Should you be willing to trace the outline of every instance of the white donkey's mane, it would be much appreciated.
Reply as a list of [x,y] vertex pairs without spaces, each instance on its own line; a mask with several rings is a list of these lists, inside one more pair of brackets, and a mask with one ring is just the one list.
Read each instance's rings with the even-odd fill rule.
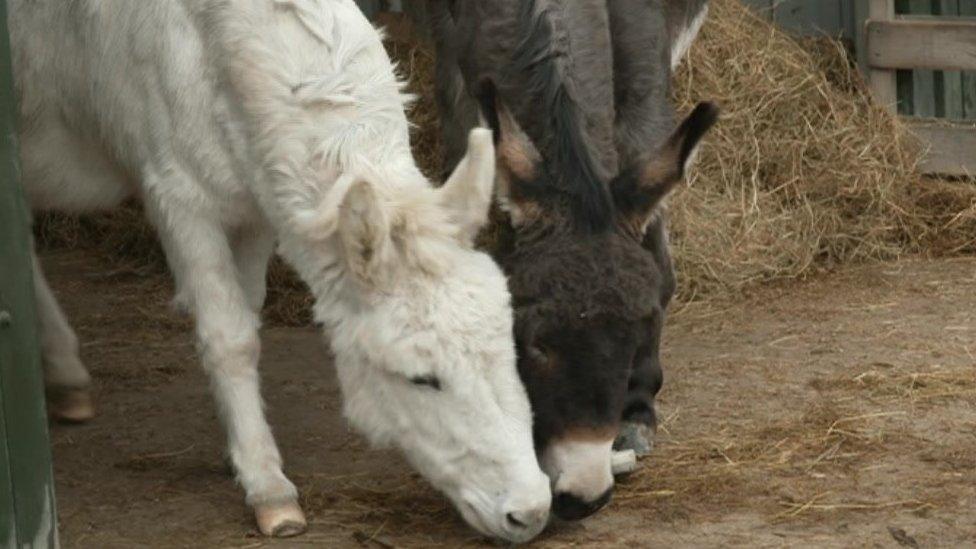
[[[326,243],[315,256],[307,253],[309,239],[319,242],[336,231],[339,205],[350,185],[361,179],[377,183],[373,188],[387,204],[396,224],[423,225],[423,233],[450,238],[457,232],[440,211],[430,185],[416,166],[409,147],[409,123],[403,111],[414,101],[383,50],[381,33],[368,26],[355,27],[358,20],[343,16],[359,8],[347,0],[274,0],[274,10],[259,4],[254,11],[234,3],[211,19],[231,82],[240,95],[265,180],[255,194],[263,199],[267,210],[278,213],[280,249],[294,263],[317,297],[316,318],[327,325],[343,320],[363,296],[354,291],[340,291],[347,274]],[[443,259],[428,250],[408,248],[403,259],[427,270],[439,271]],[[296,30],[304,31],[306,48],[317,53],[311,60],[305,52],[295,56],[296,31],[287,35],[292,44],[268,38],[290,21]],[[341,302],[349,296],[354,302]]]
[[[419,187],[428,185],[415,167],[409,148],[408,123],[403,111],[413,98],[403,92],[404,84],[396,75],[393,66],[383,52],[379,34],[371,28],[356,28],[357,21],[342,17],[344,10],[358,10],[353,3],[341,0],[274,0],[275,10],[262,3],[251,9],[233,2],[209,20],[218,27],[217,39],[233,85],[239,92],[264,169],[272,178],[278,197],[292,210],[306,208],[318,202],[333,180],[344,173],[363,178],[377,174],[396,175],[393,180]],[[296,56],[297,46],[273,38],[288,22],[272,20],[291,17],[306,34],[305,51]],[[316,53],[316,59],[307,59],[309,51]],[[297,33],[291,32],[287,37],[295,41]]]

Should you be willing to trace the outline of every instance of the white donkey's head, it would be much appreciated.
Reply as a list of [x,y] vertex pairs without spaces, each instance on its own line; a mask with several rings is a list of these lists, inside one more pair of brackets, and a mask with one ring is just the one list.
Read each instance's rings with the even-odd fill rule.
[[330,303],[320,299],[316,316],[328,326],[344,395],[344,411],[350,422],[376,445],[395,445],[428,481],[449,496],[467,522],[483,533],[519,543],[539,534],[547,521],[551,497],[548,479],[539,468],[533,446],[531,413],[527,396],[516,370],[510,298],[503,273],[485,253],[473,249],[473,237],[487,220],[494,176],[495,159],[490,131],[478,128],[470,133],[468,154],[443,188],[358,180],[341,182],[330,193],[344,270],[346,291],[356,295]]

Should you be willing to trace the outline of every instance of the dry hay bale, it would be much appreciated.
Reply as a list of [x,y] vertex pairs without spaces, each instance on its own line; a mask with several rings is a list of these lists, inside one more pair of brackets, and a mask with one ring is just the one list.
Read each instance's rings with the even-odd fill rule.
[[818,40],[815,47],[789,36],[735,0],[714,0],[706,26],[675,79],[675,99],[683,112],[700,100],[717,100],[723,108],[723,118],[709,137],[687,188],[677,193],[671,203],[673,244],[683,299],[730,293],[761,280],[802,276],[815,270],[871,259],[887,259],[922,251],[976,251],[976,188],[966,183],[923,184],[915,171],[920,149],[901,124],[873,101],[844,47],[837,40]]
[[[779,30],[736,0],[713,0],[711,13],[701,35],[676,76],[674,97],[683,113],[699,100],[716,100],[723,108],[722,120],[708,137],[688,185],[676,193],[670,204],[672,243],[679,276],[679,300],[720,298],[766,280],[798,277],[851,262],[894,258],[907,253],[976,253],[976,186],[967,183],[922,179],[915,172],[919,149],[896,119],[874,103],[842,44],[830,39],[802,43]],[[410,110],[414,151],[423,171],[434,178],[440,173],[441,147],[434,93],[432,53],[401,18],[387,17],[381,22],[389,28],[387,46],[416,99]],[[84,220],[62,216],[41,216],[38,231],[42,244],[97,247],[112,258],[124,262],[142,258],[161,267],[163,261],[154,237],[134,207]],[[272,323],[304,325],[310,320],[308,291],[289,269],[276,259],[269,274],[269,300],[265,315]],[[500,233],[497,222],[482,237],[489,242]]]

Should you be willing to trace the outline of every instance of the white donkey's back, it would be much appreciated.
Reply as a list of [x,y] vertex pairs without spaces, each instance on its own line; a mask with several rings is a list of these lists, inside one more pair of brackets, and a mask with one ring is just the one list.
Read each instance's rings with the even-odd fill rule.
[[[350,0],[195,0],[136,3],[125,0],[12,2],[11,20],[22,114],[21,138],[25,140],[25,177],[33,204],[39,207],[92,207],[112,205],[136,189],[139,177],[165,178],[164,186],[176,186],[174,172],[193,172],[193,189],[158,189],[163,194],[186,192],[185,198],[199,206],[202,197],[231,224],[252,216],[240,207],[250,191],[260,192],[283,182],[290,192],[309,194],[321,191],[323,178],[292,172],[269,185],[263,181],[272,165],[284,170],[302,170],[316,154],[344,155],[343,162],[356,161],[347,157],[370,149],[373,160],[394,160],[402,166],[412,166],[401,88],[378,35]],[[98,168],[89,186],[67,181]],[[78,158],[63,158],[65,150],[79,150]],[[118,170],[108,181],[101,169]],[[93,168],[91,154],[102,156]]]
[[[486,219],[495,162],[489,133],[472,131],[469,155],[442,190],[431,189],[411,158],[403,95],[379,36],[350,0],[11,0],[10,23],[20,104],[19,128],[25,186],[34,209],[88,210],[113,206],[130,194],[140,197],[160,237],[177,284],[177,300],[194,315],[201,352],[227,432],[230,456],[263,533],[293,535],[306,527],[294,487],[281,471],[281,458],[262,411],[257,372],[259,312],[265,296],[265,269],[275,244],[314,292],[317,318],[329,327],[349,419],[375,441],[396,443],[423,474],[454,501],[468,522],[483,532],[519,542],[537,534],[546,522],[550,492],[533,454],[529,404],[515,371],[510,305],[503,275],[487,257],[473,250],[471,238]],[[78,359],[78,342],[34,261],[46,379],[52,390],[51,410],[64,419],[81,421],[93,415],[88,374]]]

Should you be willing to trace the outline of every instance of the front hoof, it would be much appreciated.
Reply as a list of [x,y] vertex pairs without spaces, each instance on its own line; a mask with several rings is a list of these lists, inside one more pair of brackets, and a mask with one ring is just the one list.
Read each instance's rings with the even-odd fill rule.
[[611,458],[611,468],[613,476],[627,475],[635,471],[637,466],[636,453],[631,448],[626,450],[614,451]]
[[93,418],[95,414],[90,388],[59,388],[49,390],[47,401],[50,415],[57,421],[69,423],[82,423]]
[[620,432],[613,445],[613,449],[618,451],[627,450],[633,450],[637,457],[643,457],[649,455],[653,448],[653,431],[649,426],[642,424],[629,422],[625,422],[622,426]]
[[282,538],[296,536],[305,532],[307,525],[305,517],[299,505],[294,500],[285,503],[265,504],[255,506],[254,511],[256,520],[260,531],[265,536]]

